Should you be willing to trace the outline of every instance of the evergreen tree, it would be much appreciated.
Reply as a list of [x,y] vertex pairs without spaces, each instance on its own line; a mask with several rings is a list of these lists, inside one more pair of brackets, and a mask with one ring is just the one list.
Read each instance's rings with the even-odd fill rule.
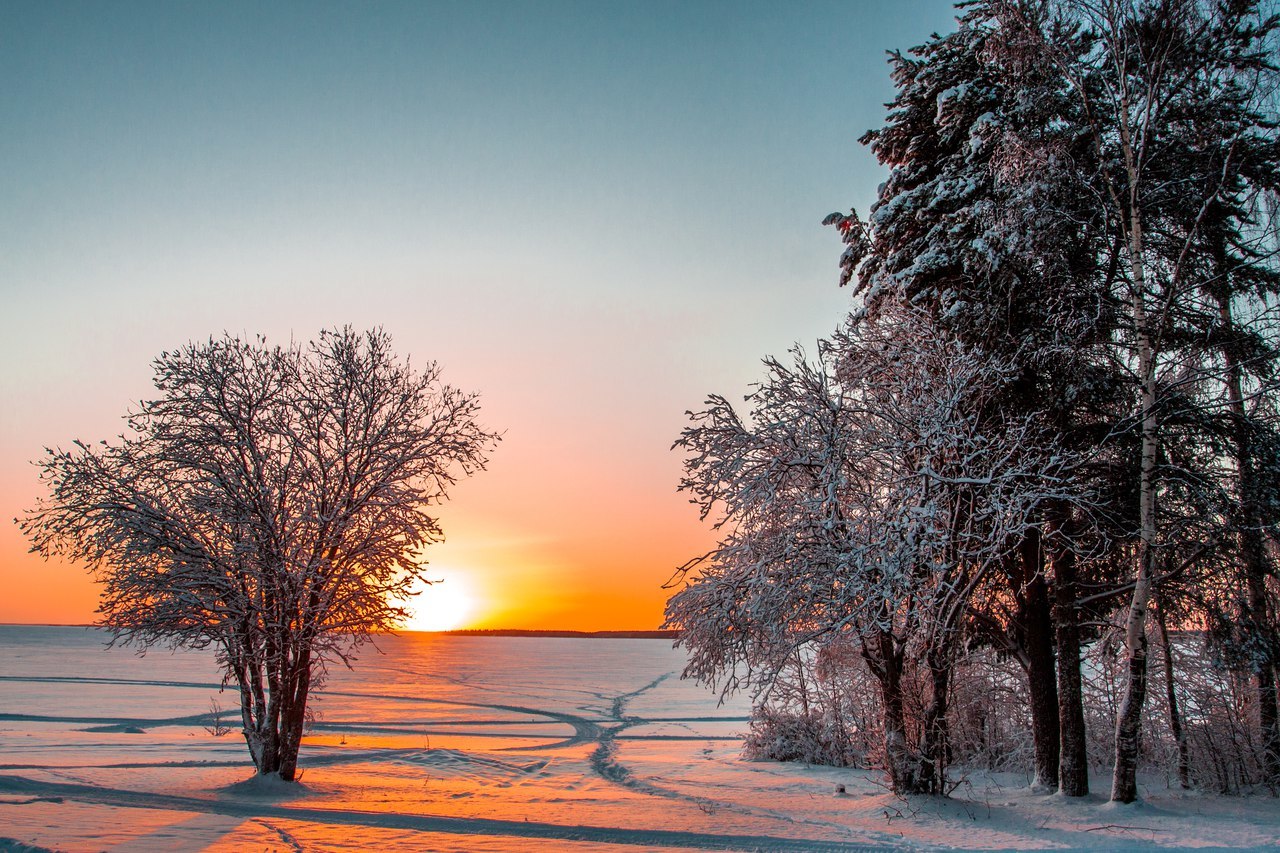
[[[1021,45],[1010,44],[988,4],[976,4],[960,19],[958,31],[891,59],[897,91],[885,126],[863,137],[890,172],[865,225],[854,216],[833,216],[846,235],[843,281],[853,280],[870,313],[889,301],[928,308],[943,331],[1016,366],[1017,376],[991,404],[990,424],[997,429],[1002,412],[1033,414],[1054,425],[1061,444],[1086,449],[1108,432],[1118,386],[1114,368],[1096,353],[1107,336],[1111,312],[1097,285],[1097,266],[1106,259],[1097,216],[1079,199],[1070,167],[1093,153],[1076,123],[1060,120],[1075,107],[1062,80]],[[1009,649],[1027,670],[1035,741],[1037,786],[1052,789],[1059,783],[1061,715],[1068,732],[1068,793],[1087,794],[1079,671],[1078,629],[1055,633],[1051,609],[1056,599],[1060,620],[1075,621],[1074,578],[1050,590],[1050,564],[1066,574],[1089,528],[1070,506],[1044,507],[1044,516],[1011,553],[1001,575],[1014,606],[1006,613],[988,612],[982,623],[994,631],[993,641]],[[1065,694],[1059,702],[1054,644],[1076,674],[1064,673]]]
[[1250,147],[1264,154],[1251,168],[1274,156],[1274,133],[1246,105],[1256,92],[1241,82],[1266,68],[1265,40],[1275,25],[1252,2],[1204,3],[1191,0],[1136,2],[1065,0],[1059,3],[1001,2],[996,8],[1013,38],[1058,72],[1072,92],[1095,157],[1078,170],[1081,195],[1092,197],[1122,255],[1115,274],[1104,282],[1119,313],[1112,357],[1128,371],[1138,402],[1130,418],[1140,443],[1134,568],[1125,629],[1128,674],[1117,721],[1112,798],[1127,803],[1136,797],[1136,770],[1147,679],[1147,612],[1166,552],[1187,548],[1197,560],[1208,556],[1217,537],[1199,529],[1200,547],[1182,540],[1187,529],[1161,507],[1174,508],[1180,497],[1208,496],[1213,478],[1200,466],[1171,465],[1173,432],[1185,432],[1204,412],[1184,390],[1199,364],[1197,343],[1221,323],[1221,313],[1206,309],[1205,263],[1212,255],[1206,242],[1215,208],[1237,206],[1242,190],[1239,152]]

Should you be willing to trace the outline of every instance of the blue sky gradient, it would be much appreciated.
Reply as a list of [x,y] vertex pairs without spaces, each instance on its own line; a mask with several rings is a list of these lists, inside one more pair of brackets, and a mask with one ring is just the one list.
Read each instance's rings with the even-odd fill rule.
[[[891,90],[884,51],[908,47],[953,24],[947,2],[855,3],[33,3],[8,1],[0,9],[0,287],[5,305],[0,334],[0,514],[11,519],[36,498],[35,459],[44,445],[116,435],[129,401],[149,394],[149,360],[166,348],[228,330],[283,340],[342,324],[387,327],[401,353],[442,362],[449,381],[482,392],[489,424],[508,431],[489,472],[461,486],[441,513],[450,539],[434,560],[441,574],[465,578],[485,602],[484,623],[523,627],[652,627],[660,618],[663,580],[711,539],[676,488],[681,461],[669,445],[708,392],[739,395],[758,374],[759,358],[831,331],[849,304],[836,285],[839,236],[818,223],[831,210],[868,207],[884,174],[856,138],[881,122]],[[0,535],[0,585],[38,576],[42,583],[0,606],[0,621],[65,620],[72,609],[90,619],[94,592],[78,568],[37,563],[11,524]],[[533,602],[528,585],[562,591],[557,601]]]

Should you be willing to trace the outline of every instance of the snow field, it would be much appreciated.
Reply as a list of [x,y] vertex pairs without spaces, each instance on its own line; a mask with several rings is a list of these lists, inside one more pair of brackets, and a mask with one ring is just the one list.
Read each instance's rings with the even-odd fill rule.
[[1024,777],[972,774],[951,800],[895,798],[874,772],[743,761],[737,734],[746,728],[747,702],[741,698],[719,707],[712,695],[678,677],[682,656],[663,641],[469,637],[407,635],[379,641],[386,654],[365,653],[354,672],[334,672],[315,702],[320,718],[303,746],[300,786],[254,779],[243,740],[234,732],[216,738],[206,730],[211,697],[234,727],[235,694],[219,693],[211,655],[101,651],[98,635],[77,629],[0,628],[0,849],[114,850],[501,851],[983,849],[1276,849],[1280,844],[1280,809],[1274,800],[1185,795],[1152,783],[1138,807],[1111,807],[1099,795],[1082,802],[1030,793]]

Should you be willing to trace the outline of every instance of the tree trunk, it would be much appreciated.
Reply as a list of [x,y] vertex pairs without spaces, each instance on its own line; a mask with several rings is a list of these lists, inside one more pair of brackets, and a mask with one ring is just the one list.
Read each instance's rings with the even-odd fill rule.
[[278,774],[283,781],[295,781],[298,757],[306,716],[306,705],[311,682],[310,648],[295,649],[293,643],[264,643],[264,649],[271,649],[278,657],[268,663],[254,659],[254,652],[237,651],[227,656],[239,687],[243,733],[258,775]]
[[[1136,769],[1141,746],[1140,735],[1141,716],[1147,683],[1147,638],[1144,631],[1131,629],[1127,633],[1128,666],[1125,690],[1117,714],[1115,749],[1115,760],[1111,800],[1116,802],[1130,803],[1137,799]],[[1142,617],[1131,607],[1129,619],[1132,621]]]
[[1261,764],[1266,781],[1273,785],[1280,783],[1280,710],[1277,706],[1276,675],[1276,641],[1274,629],[1269,620],[1266,591],[1267,560],[1262,532],[1262,522],[1254,480],[1256,476],[1249,425],[1243,399],[1243,376],[1235,348],[1237,344],[1229,294],[1224,291],[1218,295],[1219,316],[1226,338],[1223,352],[1226,369],[1226,387],[1233,428],[1240,506],[1240,542],[1247,592],[1246,629],[1258,636],[1263,653],[1254,663],[1253,682],[1258,706],[1262,751]]
[[930,701],[925,710],[923,722],[923,739],[920,750],[916,787],[921,793],[936,794],[945,794],[945,778],[949,740],[947,717],[948,696],[951,668],[949,661],[929,655],[930,690]]
[[1060,733],[1060,752],[1058,772],[1059,790],[1064,796],[1083,797],[1089,793],[1088,767],[1080,658],[1079,614],[1076,607],[1076,575],[1075,556],[1069,541],[1069,520],[1064,520],[1058,527],[1066,539],[1053,551],[1054,591],[1053,611],[1057,652],[1058,696],[1058,709]]
[[1132,317],[1136,333],[1141,399],[1141,448],[1139,490],[1139,535],[1135,581],[1125,627],[1125,645],[1128,663],[1126,683],[1116,720],[1115,755],[1111,801],[1132,803],[1137,797],[1136,770],[1139,756],[1142,712],[1147,686],[1148,643],[1145,624],[1150,596],[1156,533],[1155,476],[1158,444],[1156,352],[1147,312],[1143,236],[1137,196],[1138,174],[1127,122],[1128,106],[1126,102],[1120,127],[1129,182],[1128,222],[1129,257],[1132,280]]
[[1252,680],[1258,707],[1262,750],[1261,765],[1265,782],[1273,786],[1280,783],[1280,710],[1277,706],[1276,666],[1274,658],[1276,642],[1274,631],[1269,623],[1265,583],[1265,563],[1262,554],[1261,535],[1244,537],[1257,540],[1256,564],[1247,566],[1248,608],[1249,629],[1257,633],[1263,652],[1253,664]]
[[255,721],[255,736],[262,759],[257,763],[259,775],[265,775],[279,772],[282,745],[280,735],[279,722],[281,713],[282,681],[279,661],[271,661],[264,667],[267,671],[265,705]]
[[1260,706],[1265,739],[1264,744],[1265,768],[1268,773],[1268,783],[1274,791],[1276,787],[1280,787],[1280,706],[1280,667],[1272,665],[1269,672],[1260,672],[1254,676],[1261,702]]
[[311,677],[311,671],[309,649],[303,647],[293,658],[286,691],[287,708],[281,719],[279,762],[278,772],[283,781],[295,781],[299,751],[306,719],[306,709]]
[[806,679],[804,661],[798,648],[794,654],[797,683],[801,702],[801,707],[802,715],[806,722],[810,719],[810,704]]
[[236,679],[240,700],[242,731],[256,770],[261,775],[274,772],[278,769],[279,753],[278,733],[268,718],[272,704],[268,688],[264,682],[263,664],[258,658],[247,635],[229,640],[225,647],[229,665]]
[[1058,714],[1058,695],[1054,654],[1054,636],[1048,586],[1043,569],[1043,557],[1040,532],[1032,530],[1023,541],[1020,551],[1023,583],[1018,599],[1027,659],[1027,669],[1034,748],[1035,766],[1034,789],[1051,793],[1057,788],[1060,750],[1060,728]]
[[864,641],[863,654],[880,686],[882,723],[886,766],[890,779],[891,790],[897,794],[918,793],[918,786],[907,743],[901,681],[902,657],[890,632],[879,628],[871,642]]
[[1163,653],[1162,660],[1165,678],[1166,698],[1169,710],[1171,731],[1178,749],[1178,771],[1180,786],[1184,789],[1190,789],[1189,752],[1177,699],[1173,659],[1167,625],[1167,617],[1163,598],[1157,596],[1157,622]]
[[[1262,767],[1266,783],[1273,786],[1280,784],[1280,711],[1277,692],[1277,668],[1273,659],[1265,659],[1257,664],[1253,679],[1259,710],[1259,720],[1262,738]],[[1263,579],[1250,577],[1250,592],[1251,608],[1254,614],[1262,614],[1264,621],[1266,612],[1265,588]],[[1274,633],[1268,630],[1265,642],[1269,657],[1274,654],[1275,642]]]

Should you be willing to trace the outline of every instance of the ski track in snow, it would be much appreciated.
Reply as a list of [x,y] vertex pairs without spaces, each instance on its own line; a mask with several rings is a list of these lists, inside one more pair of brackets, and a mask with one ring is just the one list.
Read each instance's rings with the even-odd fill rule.
[[[796,818],[774,810],[749,807],[705,796],[687,794],[636,776],[632,770],[617,760],[617,736],[628,729],[658,721],[625,714],[627,704],[677,674],[673,670],[632,691],[614,696],[582,690],[582,694],[609,704],[608,719],[600,723],[574,714],[503,703],[468,703],[397,694],[344,691],[320,691],[320,695],[360,699],[392,700],[410,703],[442,704],[507,711],[544,717],[573,727],[574,736],[540,745],[508,747],[509,751],[546,750],[593,743],[597,744],[588,761],[593,771],[605,780],[651,796],[693,801],[706,809],[730,811],[749,816],[766,817],[789,824],[804,824],[847,832],[847,828],[830,822]],[[211,714],[163,718],[60,717],[28,714],[0,714],[0,721],[9,720],[97,724],[85,731],[102,732],[169,726],[209,725]],[[308,756],[306,765],[317,766],[359,762],[374,758],[418,762],[440,763],[441,759],[423,759],[423,750],[413,749],[346,750],[342,755]],[[439,733],[410,723],[395,725],[345,722],[316,724],[316,730],[374,733],[428,734]],[[205,688],[217,686],[205,683],[96,678],[85,678],[83,683]],[[162,766],[210,766],[211,762],[161,763],[130,762],[107,765],[83,765],[89,767],[140,768]],[[718,721],[726,718],[663,718],[663,722]],[[494,762],[479,758],[466,759],[470,767],[495,766]],[[0,770],[32,769],[38,765],[0,764]],[[86,781],[65,771],[76,768],[64,766],[55,772],[77,782]],[[673,736],[630,736],[630,740],[670,740]],[[468,737],[504,737],[501,733],[468,732]],[[31,681],[72,682],[78,679],[62,678],[35,678]],[[485,725],[514,725],[513,721],[487,721]],[[687,739],[706,740],[719,738],[690,734]],[[476,725],[467,721],[451,721],[457,725]],[[218,762],[225,766],[235,766],[243,762]],[[504,772],[512,770],[512,765],[501,765]],[[24,680],[2,676],[0,680]]]
[[[635,846],[711,850],[828,851],[884,850],[886,845],[785,836],[707,833],[684,830],[625,828],[483,818],[324,809],[138,791],[97,785],[83,772],[107,769],[171,769],[245,766],[244,759],[135,762],[71,764],[0,762],[0,792],[30,802],[76,802],[123,808],[139,808],[224,816],[258,822],[296,852],[305,849],[295,837],[272,820],[284,819],[322,824],[531,839],[555,839]],[[686,793],[643,777],[619,760],[618,736],[638,726],[661,723],[682,725],[689,735],[627,734],[626,740],[737,740],[734,736],[698,734],[689,724],[746,721],[740,716],[645,717],[626,713],[631,703],[678,674],[669,670],[636,689],[618,694],[586,690],[561,690],[557,699],[581,702],[577,712],[506,702],[473,702],[397,693],[333,689],[317,691],[318,698],[454,708],[511,713],[568,728],[565,736],[517,734],[543,742],[497,748],[498,753],[525,754],[594,745],[587,764],[597,777],[641,795],[695,802],[709,814],[719,810],[772,819],[790,827],[808,824],[851,834],[847,828],[829,822],[798,819],[777,812]],[[494,782],[541,772],[551,759],[508,762],[460,750],[387,747],[333,751],[304,748],[302,766],[319,767],[387,760],[461,771],[470,777]],[[201,727],[213,724],[213,713],[167,716],[112,716],[0,712],[0,722],[75,725],[81,732],[106,734],[141,733],[156,729]],[[317,722],[315,733],[431,735],[464,733],[466,737],[511,737],[501,731],[484,730],[524,724],[517,720],[429,720]],[[99,676],[0,676],[0,681],[19,689],[22,683],[39,684],[220,690],[219,682],[146,679]],[[499,688],[469,679],[440,677],[436,679],[476,693],[499,694]],[[501,691],[502,698],[547,698],[531,690]],[[37,770],[64,781],[43,781],[11,772]]]
[[637,690],[612,698],[611,712],[618,725],[600,732],[597,748],[590,757],[591,768],[602,778],[644,794],[684,801],[691,800],[710,813],[723,810],[754,817],[764,817],[790,825],[821,827],[849,835],[853,834],[848,827],[828,821],[798,818],[780,811],[750,806],[700,795],[692,795],[657,784],[654,780],[639,777],[617,760],[617,735],[629,728],[651,721],[625,714],[626,705],[634,698],[653,689],[676,673],[670,672]]
[[305,853],[305,848],[289,833],[275,824],[258,817],[257,822],[276,834],[297,853]]

